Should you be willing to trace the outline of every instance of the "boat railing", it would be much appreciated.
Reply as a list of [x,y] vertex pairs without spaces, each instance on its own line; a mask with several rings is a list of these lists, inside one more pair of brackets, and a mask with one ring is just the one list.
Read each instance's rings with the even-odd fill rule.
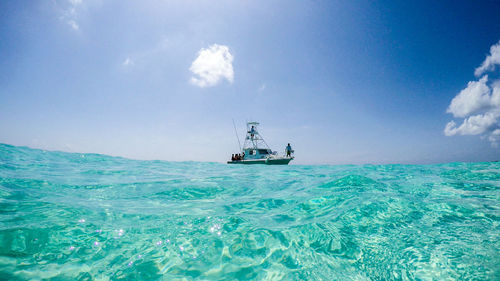
[[293,151],[292,151],[290,156],[288,156],[287,157],[286,152],[282,155],[279,155],[277,151],[273,151],[272,153],[267,155],[266,158],[267,159],[271,159],[288,158],[294,158]]

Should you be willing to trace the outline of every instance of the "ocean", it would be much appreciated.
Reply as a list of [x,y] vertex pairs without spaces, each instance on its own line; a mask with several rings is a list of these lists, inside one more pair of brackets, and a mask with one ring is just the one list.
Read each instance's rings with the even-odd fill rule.
[[141,161],[95,154],[55,152],[0,144],[0,280],[500,280],[500,162],[423,165],[292,165],[287,166],[243,165],[197,162]]

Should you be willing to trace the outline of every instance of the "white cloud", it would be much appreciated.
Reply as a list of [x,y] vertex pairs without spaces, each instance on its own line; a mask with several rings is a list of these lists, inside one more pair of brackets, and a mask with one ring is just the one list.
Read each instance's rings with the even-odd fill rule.
[[72,20],[68,20],[67,24],[68,23],[74,30],[79,30],[79,25],[75,22],[77,21]]
[[259,92],[263,92],[266,88],[266,84],[262,84],[259,88],[258,90]]
[[480,114],[468,117],[463,122],[459,127],[456,127],[456,123],[454,121],[450,121],[446,126],[444,132],[446,136],[461,135],[476,135],[484,133],[496,125],[499,117],[499,112],[489,112],[485,114]]
[[[496,146],[500,140],[500,79],[489,83],[487,74],[476,81],[470,81],[465,89],[464,89],[453,98],[446,112],[451,113],[455,117],[465,118],[459,126],[454,120],[447,123],[444,130],[445,136],[464,135],[481,135],[481,138],[487,138],[492,144]],[[490,48],[490,53],[481,65],[475,70],[475,74],[479,76],[486,72],[494,71],[495,65],[500,64],[500,42]]]
[[493,86],[490,102],[491,106],[498,108],[500,108],[500,80],[497,80],[493,83],[492,88]]
[[125,67],[134,65],[134,61],[129,57],[128,57],[123,61],[122,65]]
[[487,74],[478,81],[470,81],[465,89],[462,90],[457,96],[453,98],[447,110],[447,113],[452,113],[454,117],[465,117],[475,113],[490,105],[490,88],[486,83],[488,79]]
[[477,69],[476,67],[475,74],[477,76],[479,76],[488,71],[490,71],[494,70],[496,65],[500,65],[500,41],[496,44],[490,47],[490,53],[483,62]]
[[206,49],[202,48],[198,53],[198,57],[193,62],[189,70],[194,74],[190,81],[193,84],[200,87],[209,87],[217,85],[222,79],[226,79],[228,82],[232,83],[234,79],[234,73],[232,64],[233,58],[227,46],[214,44]]
[[59,10],[60,16],[60,20],[61,20],[70,26],[73,30],[78,31],[80,28],[78,21],[78,10],[82,7],[83,3],[83,0],[65,0],[65,1],[58,2],[60,1],[54,1],[54,2]]
[[498,143],[500,140],[500,129],[495,129],[495,130],[491,132],[490,137],[489,135],[488,139],[492,144],[493,146],[498,147]]

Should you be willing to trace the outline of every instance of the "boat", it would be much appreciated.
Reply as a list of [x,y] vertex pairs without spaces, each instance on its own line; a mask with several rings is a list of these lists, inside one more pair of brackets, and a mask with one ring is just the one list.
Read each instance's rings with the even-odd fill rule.
[[243,148],[240,147],[241,153],[232,155],[232,159],[226,163],[231,164],[255,164],[278,165],[288,165],[290,161],[294,159],[293,150],[288,153],[285,150],[285,155],[280,155],[275,151],[271,150],[259,132],[258,127],[260,124],[257,122],[247,122],[247,130]]

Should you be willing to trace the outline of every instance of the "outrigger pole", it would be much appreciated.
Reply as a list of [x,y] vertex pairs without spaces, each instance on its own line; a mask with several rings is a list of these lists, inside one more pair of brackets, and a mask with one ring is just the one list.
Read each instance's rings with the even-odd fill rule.
[[238,142],[240,151],[242,151],[241,146],[241,145],[238,134],[236,128],[235,123],[233,117],[232,120],[235,132]]

